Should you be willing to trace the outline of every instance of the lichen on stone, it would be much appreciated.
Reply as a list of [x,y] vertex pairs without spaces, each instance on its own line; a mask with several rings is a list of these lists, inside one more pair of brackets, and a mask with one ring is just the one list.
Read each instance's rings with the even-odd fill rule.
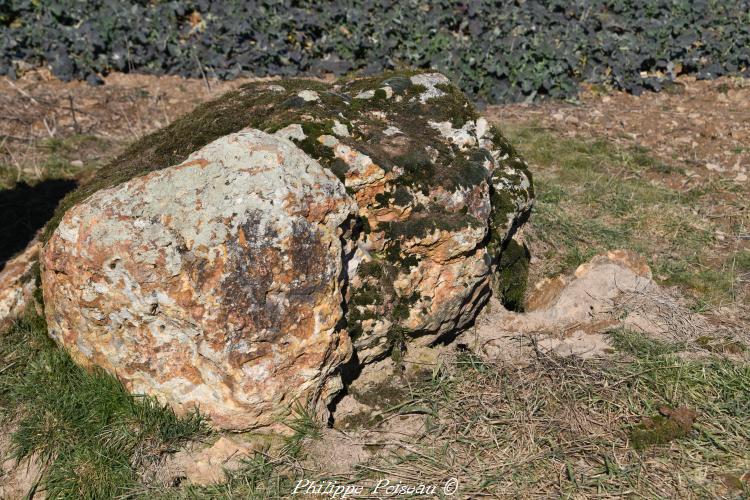
[[[347,78],[331,83],[302,79],[250,83],[202,105],[165,128],[138,141],[98,172],[97,177],[65,198],[46,230],[45,240],[57,234],[57,251],[70,251],[61,242],[77,223],[65,214],[86,203],[99,193],[169,169],[175,182],[162,185],[164,199],[179,196],[180,166],[197,152],[235,134],[258,133],[284,151],[291,147],[325,173],[326,180],[279,202],[288,207],[308,207],[309,196],[325,196],[315,189],[323,185],[338,197],[344,196],[353,213],[337,229],[341,254],[341,322],[357,350],[359,360],[365,363],[409,349],[409,345],[431,345],[447,334],[470,324],[489,294],[493,273],[500,269],[505,284],[516,268],[503,265],[503,251],[507,257],[508,240],[529,215],[533,198],[532,178],[526,165],[496,127],[489,126],[460,91],[442,74],[405,71],[364,78]],[[213,243],[228,236],[200,229],[202,241],[178,244],[185,254],[202,245],[238,264],[237,274],[252,273],[260,280],[279,265],[265,250],[245,247],[248,241],[263,241],[261,213],[257,219],[248,218],[237,240],[213,248]],[[239,284],[227,287],[238,303],[270,313],[284,305],[283,299],[269,299],[266,285]],[[311,263],[322,245],[314,232],[305,232],[300,225],[285,242],[300,241],[292,263],[301,269]],[[220,187],[197,196],[196,213],[227,202]],[[195,260],[189,279],[208,280],[217,270],[211,259]],[[315,199],[314,208],[293,215],[307,221],[326,216],[326,199]],[[236,310],[231,320],[238,325],[253,323]],[[285,277],[304,288],[307,275]],[[256,168],[252,158],[246,166],[227,160],[236,168]],[[187,225],[192,217],[189,212],[177,216]],[[285,169],[285,161],[272,161],[273,168]],[[263,186],[245,186],[249,196]],[[268,173],[272,178],[285,178],[286,172]],[[225,189],[244,202],[232,186]],[[228,208],[223,220],[235,220]],[[149,207],[156,222],[159,208]],[[57,227],[64,216],[67,223]]]
[[41,261],[45,310],[50,336],[65,347],[76,361],[87,366],[97,365],[117,375],[130,391],[155,395],[184,414],[197,406],[220,428],[236,430],[278,426],[291,410],[283,401],[327,405],[337,384],[334,372],[351,354],[351,345],[339,325],[343,318],[343,252],[341,231],[355,214],[356,205],[337,178],[288,140],[251,128],[213,141],[176,166],[148,174],[99,192],[69,210],[43,249]]

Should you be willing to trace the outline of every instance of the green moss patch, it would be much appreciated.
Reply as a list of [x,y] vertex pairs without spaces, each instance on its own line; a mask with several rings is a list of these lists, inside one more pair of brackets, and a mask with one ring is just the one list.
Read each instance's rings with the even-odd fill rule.
[[395,406],[409,399],[409,392],[407,388],[399,384],[395,383],[391,378],[383,382],[373,385],[361,390],[350,388],[351,395],[359,402],[372,408],[377,408],[385,410]]
[[693,423],[697,415],[696,411],[683,407],[672,409],[667,407],[663,407],[659,410],[662,414],[657,416],[644,418],[638,426],[631,430],[630,435],[630,440],[634,448],[638,450],[642,450],[648,447],[658,445],[664,445],[674,440],[688,436],[691,432]]
[[455,231],[468,227],[477,227],[482,223],[470,214],[448,212],[440,207],[435,205],[431,211],[415,214],[411,217],[403,221],[391,222],[382,227],[388,237],[395,240],[402,239],[423,238],[436,230]]
[[492,283],[495,294],[507,309],[515,311],[524,311],[524,298],[526,290],[529,271],[530,255],[528,248],[511,238],[502,249]]

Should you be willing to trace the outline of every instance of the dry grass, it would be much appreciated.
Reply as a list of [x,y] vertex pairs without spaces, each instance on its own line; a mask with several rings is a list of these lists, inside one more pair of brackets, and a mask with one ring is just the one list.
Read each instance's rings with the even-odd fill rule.
[[[651,498],[716,496],[728,493],[725,476],[739,477],[750,469],[750,367],[719,360],[701,363],[680,360],[669,346],[641,341],[631,345],[628,334],[620,334],[619,344],[631,358],[618,363],[559,358],[540,354],[525,367],[512,367],[483,362],[467,353],[445,363],[431,381],[418,389],[413,403],[432,407],[429,436],[414,452],[390,457],[377,466],[389,476],[442,485],[448,477],[459,477],[462,495],[523,498],[636,496]],[[656,415],[660,406],[697,408],[700,414],[691,434],[680,441],[638,452],[633,448],[628,435],[644,416]]]
[[687,188],[672,182],[675,168],[649,155],[642,148],[626,147],[599,139],[565,138],[554,130],[535,123],[519,122],[503,130],[529,161],[534,175],[537,198],[533,216],[524,234],[538,263],[532,267],[532,284],[537,278],[568,272],[598,253],[618,248],[633,250],[647,257],[659,284],[677,285],[692,298],[696,309],[740,308],[750,297],[747,263],[750,249],[747,237],[750,226],[750,215],[742,206],[750,192],[731,181],[712,177],[700,185]]
[[[417,411],[426,414],[426,433],[378,443],[382,451],[367,462],[357,465],[350,474],[331,475],[321,463],[314,470],[301,466],[307,440],[317,438],[315,434],[303,433],[300,447],[279,455],[258,454],[224,484],[205,487],[150,489],[147,498],[288,498],[297,480],[307,479],[365,486],[365,492],[384,477],[394,483],[444,485],[449,478],[459,479],[459,498],[714,498],[740,498],[750,493],[750,368],[717,356],[694,359],[683,344],[656,342],[628,332],[613,332],[613,342],[618,351],[613,359],[588,361],[538,354],[523,367],[484,362],[466,351],[443,358],[428,379],[412,385],[407,398],[384,415],[386,420]],[[670,407],[695,410],[698,417],[686,433],[655,435],[643,431],[645,423]]]

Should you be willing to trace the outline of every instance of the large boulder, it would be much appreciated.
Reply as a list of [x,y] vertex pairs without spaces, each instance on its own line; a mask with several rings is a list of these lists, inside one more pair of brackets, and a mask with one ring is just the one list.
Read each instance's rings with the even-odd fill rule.
[[202,407],[220,427],[240,429],[273,424],[283,401],[320,393],[333,370],[350,355],[350,342],[339,326],[342,316],[342,252],[339,229],[356,207],[338,180],[290,142],[254,129],[223,136],[192,154],[181,164],[133,179],[118,186],[100,191],[68,211],[44,250],[44,296],[50,332],[83,365],[98,365],[118,375],[132,392],[157,394],[179,408]]
[[443,75],[403,73],[327,84],[305,80],[252,83],[203,105],[166,128],[139,141],[102,171],[96,180],[69,196],[49,227],[42,257],[42,282],[50,333],[83,364],[100,366],[116,374],[133,391],[154,394],[183,410],[198,405],[220,428],[241,429],[272,426],[287,414],[295,400],[323,409],[340,385],[336,369],[354,351],[362,364],[416,345],[429,345],[471,323],[489,295],[492,275],[505,245],[532,208],[533,190],[527,167],[495,127],[489,125]]

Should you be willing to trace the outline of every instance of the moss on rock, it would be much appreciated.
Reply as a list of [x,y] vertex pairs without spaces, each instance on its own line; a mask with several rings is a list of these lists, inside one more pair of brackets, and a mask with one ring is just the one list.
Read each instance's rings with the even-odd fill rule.
[[456,231],[466,227],[473,227],[478,226],[482,223],[472,215],[464,213],[454,213],[448,212],[438,206],[429,211],[418,213],[403,221],[390,222],[384,225],[384,230],[387,236],[393,240],[407,240],[415,238],[422,238],[435,230]]
[[490,237],[488,248],[491,254],[497,259],[508,237],[514,233],[516,228],[524,223],[529,214],[534,197],[534,191],[532,174],[525,163],[496,126],[490,128],[492,148],[497,151],[496,155],[497,166],[492,175],[490,196],[492,207],[490,218]]
[[[166,127],[138,141],[98,172],[96,178],[65,197],[46,229],[45,240],[52,234],[64,213],[99,190],[115,186],[133,178],[183,162],[192,153],[219,138],[249,127],[288,138],[344,183],[348,194],[358,201],[358,241],[371,248],[355,276],[350,276],[347,318],[352,339],[363,336],[365,325],[379,324],[402,338],[419,329],[417,317],[442,314],[439,304],[426,307],[434,297],[425,291],[423,298],[413,287],[424,286],[410,276],[470,255],[485,266],[487,245],[491,260],[496,261],[521,214],[528,211],[533,191],[529,170],[497,128],[488,128],[461,91],[440,74],[404,71],[363,78],[344,78],[332,84],[304,79],[249,83],[201,106]],[[449,300],[451,293],[465,294],[478,284],[470,280],[487,279],[485,274],[465,271],[471,266],[457,267],[457,271],[467,273],[438,284],[453,289],[436,294]],[[413,249],[420,239],[440,239],[421,248],[444,246],[440,252],[459,252],[434,259]],[[512,265],[501,268],[502,283],[511,283],[510,274],[524,271]],[[431,325],[456,325],[453,318],[430,319]],[[487,238],[482,231],[464,231],[468,228],[486,228]],[[449,283],[457,278],[469,281]],[[389,346],[399,343],[389,338]],[[400,280],[398,292],[393,284]]]
[[495,273],[493,275],[493,286],[495,294],[507,309],[515,311],[523,311],[529,270],[530,254],[527,247],[523,244],[518,243],[515,239],[510,238],[502,249]]
[[[378,77],[343,79],[332,85],[315,80],[301,79],[248,83],[215,99],[200,105],[192,112],[134,143],[123,153],[101,169],[93,179],[69,194],[63,199],[45,231],[44,240],[48,239],[67,210],[100,190],[112,187],[136,177],[180,163],[196,150],[217,139],[247,127],[273,132],[291,124],[301,124],[307,138],[296,143],[341,178],[346,170],[340,161],[336,161],[330,151],[316,140],[320,135],[331,134],[333,119],[345,124],[352,132],[351,137],[340,138],[346,144],[369,147],[371,156],[387,169],[400,162],[398,154],[389,153],[378,145],[387,137],[382,132],[394,121],[410,141],[408,151],[415,151],[420,160],[403,168],[412,169],[412,182],[423,182],[435,186],[448,182],[455,186],[461,185],[452,181],[454,167],[449,159],[450,151],[441,151],[429,169],[422,153],[427,146],[439,143],[436,131],[425,128],[424,123],[428,120],[462,123],[476,115],[472,106],[456,87],[446,84],[440,86],[446,95],[424,103],[417,98],[426,87],[411,83],[410,77],[420,73],[415,71],[388,72]],[[366,90],[375,90],[371,99],[358,99],[353,97]],[[317,99],[300,97],[302,91],[311,91],[317,94]],[[384,88],[391,88],[393,95],[390,99]],[[377,110],[381,115],[367,112]]]

